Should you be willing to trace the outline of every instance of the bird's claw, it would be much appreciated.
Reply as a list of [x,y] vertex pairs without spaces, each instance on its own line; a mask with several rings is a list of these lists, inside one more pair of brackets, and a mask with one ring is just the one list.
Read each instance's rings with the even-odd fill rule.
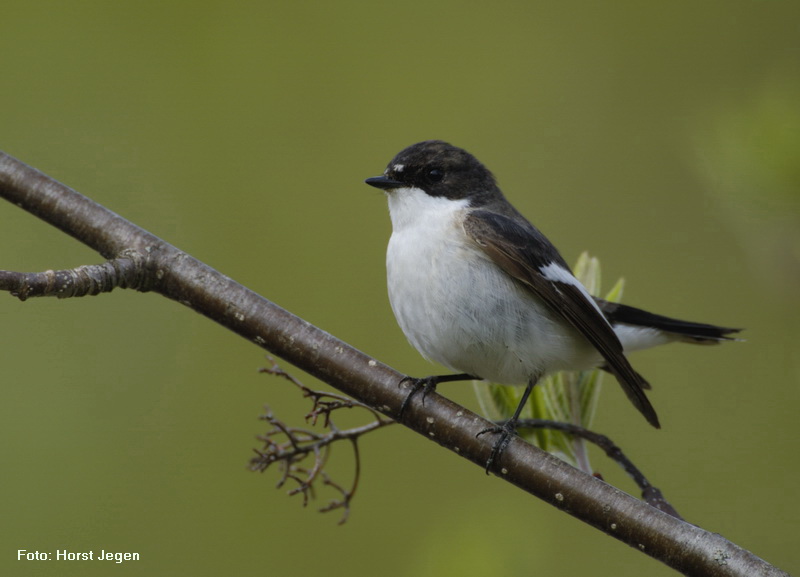
[[418,378],[406,376],[398,384],[398,386],[402,386],[406,382],[410,383],[408,395],[404,399],[399,411],[399,417],[402,417],[409,404],[412,397],[421,389],[422,391],[422,403],[424,404],[425,397],[430,393],[436,390],[439,381],[439,377],[433,376]]
[[476,437],[489,433],[501,435],[494,444],[489,457],[486,462],[485,471],[488,475],[493,464],[498,461],[504,451],[516,434],[516,422],[509,420],[501,425],[486,428],[477,433]]

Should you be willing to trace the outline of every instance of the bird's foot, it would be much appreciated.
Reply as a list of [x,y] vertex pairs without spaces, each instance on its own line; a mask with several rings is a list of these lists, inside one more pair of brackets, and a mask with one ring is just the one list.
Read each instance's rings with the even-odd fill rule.
[[488,475],[493,464],[500,459],[502,454],[513,438],[516,434],[516,419],[510,419],[501,424],[487,428],[477,433],[476,437],[487,433],[494,434],[499,434],[499,437],[494,444],[489,457],[486,463],[485,470],[486,474]]
[[407,376],[400,381],[398,385],[401,386],[406,382],[410,383],[408,387],[409,391],[408,395],[404,399],[399,411],[399,415],[401,418],[409,404],[411,399],[418,391],[422,390],[422,400],[423,404],[426,396],[430,393],[436,390],[436,388],[441,379],[439,376],[431,376],[419,378]]
[[409,393],[404,400],[399,411],[399,417],[402,417],[412,398],[417,391],[422,390],[422,400],[424,405],[424,400],[427,395],[435,390],[438,384],[444,382],[450,382],[468,380],[480,380],[480,378],[470,374],[464,373],[443,375],[436,375],[418,378],[407,376],[402,379],[397,385],[401,386],[406,382],[410,382]]

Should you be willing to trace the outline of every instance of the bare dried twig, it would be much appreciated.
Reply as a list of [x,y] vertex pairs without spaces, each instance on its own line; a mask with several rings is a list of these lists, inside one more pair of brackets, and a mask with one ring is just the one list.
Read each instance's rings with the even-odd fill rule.
[[[343,524],[349,516],[351,503],[359,482],[361,466],[358,439],[363,435],[396,422],[386,417],[364,404],[337,393],[313,390],[281,368],[270,358],[272,365],[259,371],[284,378],[300,389],[304,396],[313,400],[312,410],[305,416],[305,420],[313,426],[317,425],[319,417],[323,417],[323,426],[326,432],[319,432],[308,429],[289,426],[275,416],[269,408],[261,418],[273,427],[257,438],[265,444],[250,461],[250,470],[262,472],[275,463],[281,463],[281,477],[277,486],[282,487],[290,480],[298,485],[288,495],[302,494],[304,507],[314,495],[315,482],[321,480],[322,484],[331,487],[339,493],[340,497],[331,501],[319,511],[326,512],[343,508],[343,515],[338,524]],[[355,465],[353,483],[347,488],[334,481],[324,470],[333,443],[342,440],[350,441],[353,449]],[[332,417],[335,410],[358,408],[366,410],[374,419],[363,426],[340,430],[335,424]],[[302,464],[309,458],[314,458],[310,469]]]

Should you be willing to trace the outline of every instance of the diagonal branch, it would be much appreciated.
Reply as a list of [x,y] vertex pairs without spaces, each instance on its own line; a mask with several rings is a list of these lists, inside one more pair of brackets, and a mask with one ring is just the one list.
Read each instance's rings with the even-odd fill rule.
[[[152,290],[189,307],[362,402],[483,468],[491,448],[491,440],[476,437],[477,433],[493,424],[436,394],[429,394],[424,405],[413,403],[400,419],[398,412],[406,393],[397,386],[403,375],[278,306],[194,258],[71,189],[7,155],[0,152],[0,195],[111,259],[133,252],[145,260],[143,269],[146,279],[138,290]],[[515,438],[505,451],[496,475],[511,483],[687,575],[786,575],[757,557],[719,536],[670,516],[610,486]]]

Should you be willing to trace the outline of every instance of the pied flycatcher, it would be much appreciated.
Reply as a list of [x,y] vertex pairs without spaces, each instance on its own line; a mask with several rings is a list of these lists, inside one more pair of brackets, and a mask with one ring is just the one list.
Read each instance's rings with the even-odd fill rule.
[[393,231],[387,249],[388,290],[391,306],[404,335],[423,356],[460,374],[407,379],[414,385],[400,412],[416,390],[432,391],[439,382],[474,379],[527,386],[513,417],[500,427],[484,430],[501,434],[487,463],[487,470],[509,442],[522,409],[534,385],[545,375],[564,370],[583,370],[599,367],[614,374],[632,403],[653,427],[660,427],[656,412],[643,391],[650,386],[628,361],[626,353],[676,341],[707,344],[730,340],[736,329],[673,319],[590,296],[550,241],[507,201],[489,170],[468,152],[442,141],[432,140],[413,144],[396,155],[381,176],[366,179],[367,184],[386,191]]

